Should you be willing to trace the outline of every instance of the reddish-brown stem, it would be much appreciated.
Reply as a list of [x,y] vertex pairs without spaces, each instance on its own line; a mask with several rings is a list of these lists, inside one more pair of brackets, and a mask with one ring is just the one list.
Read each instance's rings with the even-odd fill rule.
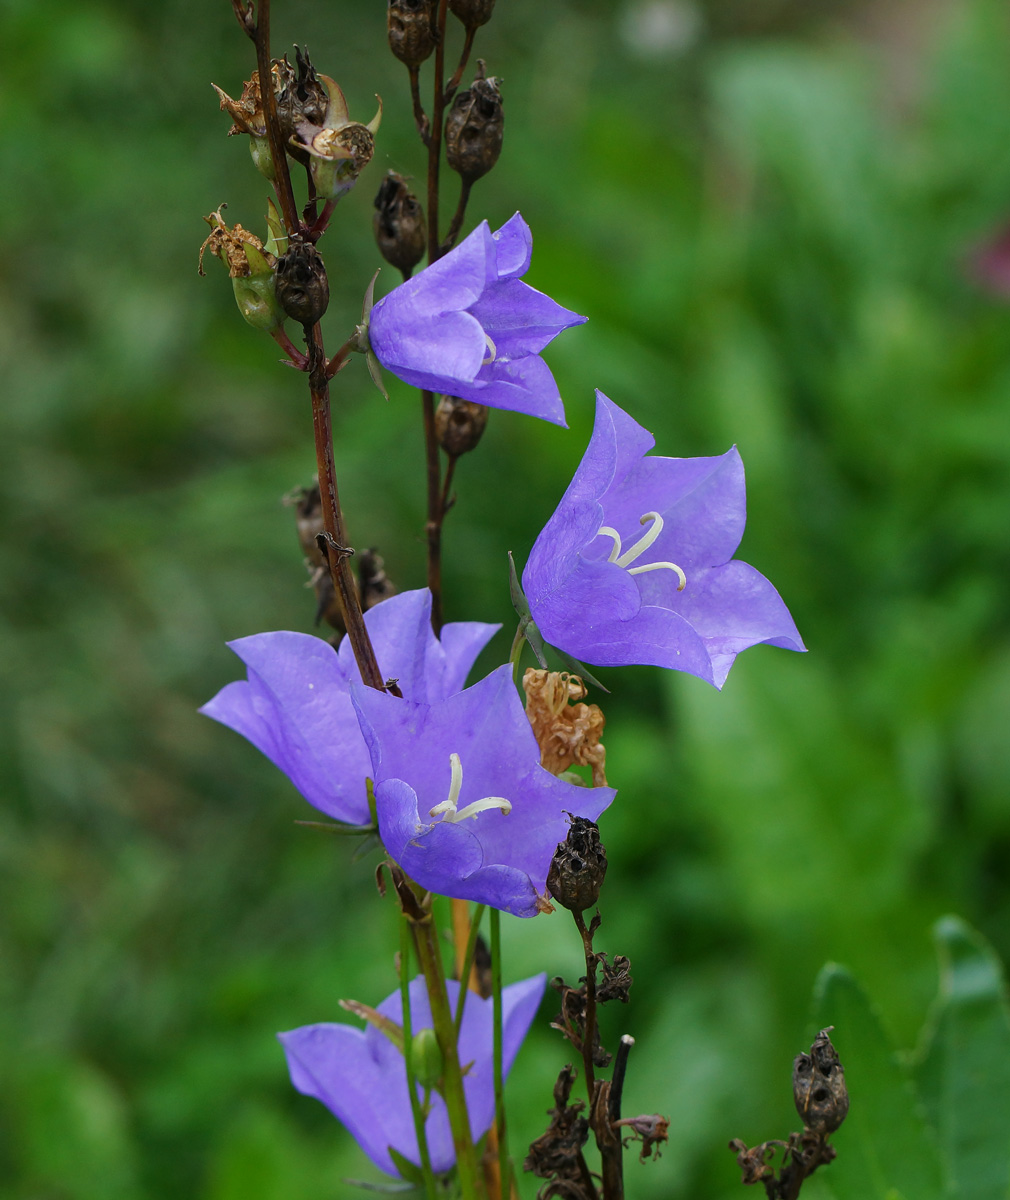
[[330,359],[326,367],[326,375],[327,379],[332,379],[338,371],[345,366],[350,354],[355,348],[357,344],[357,340],[356,336],[351,336]]
[[450,496],[456,461],[456,456],[447,456],[447,463],[445,475],[442,484],[440,503],[440,508],[443,518],[448,512],[452,505],[452,501]]
[[259,0],[254,38],[256,50],[259,81],[268,141],[275,175],[275,186],[285,225],[290,235],[301,229],[280,128],[273,82],[270,53],[270,0]]
[[309,351],[309,380],[312,403],[313,423],[325,543],[323,548],[340,603],[348,636],[363,682],[378,690],[383,690],[384,684],[364,622],[358,591],[348,561],[352,551],[348,545],[339,502],[332,439],[327,364],[319,323],[304,327]]
[[327,200],[319,216],[307,231],[306,235],[312,242],[316,242],[327,229],[329,221],[336,206],[336,200]]
[[470,194],[472,182],[464,177],[461,181],[461,187],[458,205],[445,238],[440,248],[440,254],[447,253],[453,246],[462,227]]
[[465,39],[459,62],[456,69],[445,90],[444,99],[446,104],[450,102],[458,87],[467,64],[472,47],[477,27],[466,28]]
[[[431,391],[421,390],[426,460],[427,502],[426,536],[428,552],[427,571],[428,585],[432,595],[432,626],[436,634],[440,632],[442,620],[441,557],[441,531],[444,512],[442,507],[439,450],[434,423],[434,399]],[[445,37],[447,13],[447,0],[439,0],[437,19],[438,38],[435,49],[433,107],[427,143],[428,153],[427,188],[428,254],[429,264],[437,261],[442,255],[439,233],[439,175],[445,100],[444,88]]]
[[273,338],[289,357],[291,364],[300,370],[306,370],[308,365],[308,356],[293,345],[283,326],[279,326],[270,333]]
[[582,1053],[587,1090],[591,1110],[593,1106],[595,1087],[595,1078],[593,1056],[596,1038],[596,957],[592,947],[592,938],[580,912],[574,912],[573,916],[582,939],[586,963],[586,1004]]
[[430,140],[430,128],[427,116],[424,111],[420,96],[419,79],[419,71],[417,66],[408,67],[414,120],[423,144],[428,147]]

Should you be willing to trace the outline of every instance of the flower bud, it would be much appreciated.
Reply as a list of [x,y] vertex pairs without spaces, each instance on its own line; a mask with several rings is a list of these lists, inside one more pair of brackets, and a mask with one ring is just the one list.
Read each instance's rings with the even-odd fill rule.
[[442,396],[435,413],[435,430],[440,446],[452,459],[474,449],[480,440],[488,421],[488,407],[453,396]]
[[829,1036],[831,1027],[820,1031],[808,1054],[801,1053],[794,1061],[793,1076],[794,1102],[798,1113],[807,1128],[820,1135],[832,1133],[839,1128],[848,1112],[849,1102],[842,1064]]
[[600,840],[597,824],[583,817],[573,816],[565,843],[557,845],[547,878],[547,887],[552,896],[562,905],[571,911],[579,913],[596,904],[607,870],[606,852]]
[[276,293],[278,301],[288,316],[304,325],[312,325],[319,321],[328,306],[329,296],[328,280],[322,258],[313,244],[300,238],[293,237],[286,253],[278,259],[276,269]]
[[502,147],[504,118],[499,82],[495,77],[485,78],[484,60],[478,60],[478,71],[472,86],[456,95],[446,121],[445,132],[446,161],[466,182],[473,182],[491,170],[497,161]]
[[436,17],[437,0],[389,0],[387,15],[387,27],[389,44],[394,56],[410,68],[416,68],[431,55],[438,41]]
[[413,1068],[417,1082],[427,1091],[436,1086],[443,1073],[443,1056],[434,1029],[429,1027],[418,1031],[412,1038],[412,1050]]
[[420,202],[408,188],[403,177],[391,170],[383,180],[374,202],[375,212],[373,226],[377,245],[384,259],[408,276],[425,254],[426,238],[424,214]]
[[468,30],[480,27],[489,20],[494,10],[495,0],[448,0],[448,7]]

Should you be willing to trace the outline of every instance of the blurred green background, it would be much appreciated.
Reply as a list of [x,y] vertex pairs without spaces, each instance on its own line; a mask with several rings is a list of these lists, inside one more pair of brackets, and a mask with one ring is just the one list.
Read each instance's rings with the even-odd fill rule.
[[[469,217],[497,225],[520,207],[536,235],[531,282],[591,319],[547,352],[567,403],[571,431],[494,412],[482,447],[457,470],[458,503],[446,524],[447,617],[510,622],[504,552],[522,561],[583,453],[598,386],[655,433],[660,454],[713,455],[737,442],[748,470],[749,524],[740,554],[776,582],[811,649],[805,657],[759,646],[739,658],[721,695],[697,680],[641,668],[607,673],[609,776],[621,792],[603,827],[612,862],[599,946],[632,957],[634,1002],[606,1025],[636,1035],[625,1110],[670,1113],[671,1142],[659,1164],[629,1167],[629,1198],[739,1195],[729,1137],[760,1141],[797,1127],[788,1085],[792,1056],[809,1041],[811,987],[825,960],[845,962],[868,989],[895,1044],[912,1049],[937,984],[930,925],[953,910],[1010,956],[1010,310],[965,279],[965,254],[1010,214],[1010,24],[1004,0],[504,1],[477,45],[506,92],[507,140],[498,169],[476,187]],[[196,276],[203,215],[228,200],[228,218],[259,230],[267,191],[212,95],[210,80],[236,95],[252,61],[225,0],[1,0],[3,215],[0,442],[2,628],[0,874],[0,1194],[13,1200],[320,1200],[352,1194],[342,1178],[375,1174],[324,1108],[292,1092],[274,1031],[339,1016],[339,996],[374,1003],[394,988],[392,915],[371,886],[373,863],[292,822],[314,815],[282,776],[237,736],[198,716],[195,708],[240,671],[224,640],[271,628],[311,629],[313,607],[285,494],[315,469],[304,381],[277,365],[276,345],[241,322],[219,264]],[[323,241],[334,292],[326,324],[331,347],[349,333],[378,256],[370,239],[371,199],[387,167],[422,176],[402,67],[386,51],[382,0],[274,1],[275,53],[298,40],[345,88],[353,115],[368,121],[380,92],[386,107],[376,157]],[[352,537],[380,549],[401,589],[423,583],[421,439],[415,394],[394,381],[386,404],[356,361],[336,387],[337,458]],[[544,1129],[552,1080],[567,1057],[547,1002],[510,1088],[514,1151]],[[507,924],[508,975],[579,973],[575,940],[563,914]],[[507,656],[507,632],[481,665]]]

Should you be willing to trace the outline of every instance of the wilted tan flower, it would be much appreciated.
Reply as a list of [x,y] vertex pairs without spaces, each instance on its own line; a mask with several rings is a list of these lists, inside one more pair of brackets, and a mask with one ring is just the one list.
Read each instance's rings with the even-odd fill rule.
[[528,668],[522,682],[526,693],[526,712],[541,750],[541,766],[557,776],[573,765],[590,765],[593,786],[605,786],[605,748],[600,741],[606,719],[598,705],[581,703],[588,691],[579,676],[533,668]]

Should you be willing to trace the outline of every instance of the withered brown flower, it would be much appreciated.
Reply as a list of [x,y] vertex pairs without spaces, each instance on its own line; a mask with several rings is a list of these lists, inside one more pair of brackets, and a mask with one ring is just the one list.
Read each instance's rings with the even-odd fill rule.
[[528,667],[522,680],[526,695],[526,712],[541,750],[541,766],[557,776],[573,765],[590,765],[592,772],[593,787],[606,786],[605,765],[605,748],[600,741],[606,719],[598,705],[581,703],[588,691],[579,676]]

